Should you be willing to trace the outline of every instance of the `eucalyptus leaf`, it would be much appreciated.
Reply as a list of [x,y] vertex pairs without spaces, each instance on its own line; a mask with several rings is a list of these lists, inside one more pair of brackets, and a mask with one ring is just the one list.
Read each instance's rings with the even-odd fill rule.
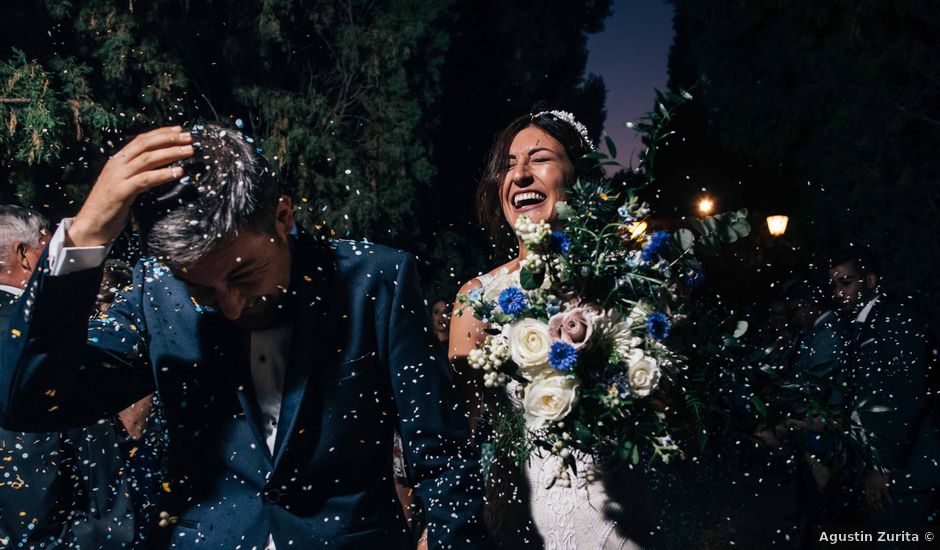
[[738,235],[732,228],[729,224],[723,224],[718,227],[717,234],[722,241],[726,243],[735,243],[738,239]]
[[690,249],[694,246],[695,242],[695,237],[691,230],[684,228],[682,228],[677,231],[675,236],[679,244],[682,251],[686,251]]
[[614,142],[609,135],[605,133],[604,135],[604,139],[609,152],[609,158],[617,158],[617,150]]
[[739,220],[732,223],[731,227],[739,237],[743,238],[749,235],[751,228],[749,223],[745,220]]
[[573,210],[566,202],[560,201],[556,203],[556,210],[559,220],[565,221],[571,218],[574,214]]
[[755,407],[762,417],[767,417],[767,410],[766,406],[763,401],[760,397],[756,395],[752,395],[751,400],[755,406]]
[[544,280],[544,272],[534,273],[527,269],[522,269],[520,272],[520,281],[521,285],[524,290],[534,290],[540,287]]
[[706,228],[708,233],[711,233],[717,230],[718,224],[717,219],[713,216],[709,216],[701,220],[703,224]]

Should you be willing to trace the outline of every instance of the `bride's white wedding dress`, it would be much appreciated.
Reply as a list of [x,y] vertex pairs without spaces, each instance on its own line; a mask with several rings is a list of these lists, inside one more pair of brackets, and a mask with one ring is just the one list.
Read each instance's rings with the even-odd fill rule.
[[[540,449],[533,452],[525,469],[528,491],[522,490],[519,494],[528,495],[528,512],[546,550],[604,549],[638,549],[643,547],[636,540],[650,540],[656,536],[652,533],[649,508],[652,504],[648,498],[646,481],[640,472],[618,467],[616,474],[597,472],[591,457],[577,452],[573,453],[577,475],[572,475],[570,488],[553,482],[561,459],[545,450]],[[487,275],[479,277],[485,297],[490,298],[510,284],[519,284],[505,268],[495,276]],[[595,481],[587,482],[588,473],[593,474]],[[518,399],[509,394],[509,400],[518,404]],[[625,525],[627,517],[631,525]]]
[[642,548],[617,530],[618,522],[611,518],[623,516],[623,508],[609,498],[603,480],[588,482],[585,477],[586,473],[594,471],[590,456],[575,454],[578,475],[571,477],[571,487],[563,487],[559,484],[553,484],[560,458],[545,451],[531,457],[526,469],[526,475],[530,488],[530,508],[534,525],[543,539],[544,547],[550,550],[589,549],[637,549]]

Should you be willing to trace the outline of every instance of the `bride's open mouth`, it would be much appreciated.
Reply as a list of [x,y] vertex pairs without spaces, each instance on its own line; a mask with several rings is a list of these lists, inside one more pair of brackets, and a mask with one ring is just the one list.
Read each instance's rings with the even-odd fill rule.
[[512,196],[511,202],[514,209],[518,212],[524,212],[540,207],[547,199],[547,195],[538,191],[521,191]]

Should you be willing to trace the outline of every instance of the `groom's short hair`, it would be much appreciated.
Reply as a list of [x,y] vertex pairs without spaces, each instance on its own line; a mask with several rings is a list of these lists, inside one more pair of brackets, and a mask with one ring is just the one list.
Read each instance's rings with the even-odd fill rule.
[[278,180],[269,164],[251,138],[236,130],[212,124],[195,124],[190,128],[193,138],[194,155],[180,163],[185,172],[181,179],[142,194],[135,203],[133,211],[139,230],[144,253],[166,262],[173,267],[184,267],[192,264],[210,252],[221,242],[237,235],[239,230],[274,232],[275,209],[282,192]]
[[864,246],[847,246],[837,250],[830,255],[829,268],[833,269],[845,263],[851,263],[853,268],[860,276],[864,276],[870,273],[880,276],[880,268],[876,260],[868,247]]

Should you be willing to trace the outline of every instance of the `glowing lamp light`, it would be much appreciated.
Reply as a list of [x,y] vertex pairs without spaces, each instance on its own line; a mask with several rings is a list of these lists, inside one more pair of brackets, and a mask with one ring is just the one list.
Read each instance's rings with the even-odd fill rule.
[[714,201],[708,197],[704,197],[700,199],[697,206],[699,214],[706,216],[712,213],[715,206]]
[[770,233],[773,237],[781,237],[786,231],[789,219],[787,215],[771,215],[766,218],[766,222]]
[[640,238],[644,234],[648,227],[648,223],[645,221],[640,221],[629,224],[627,228],[631,239],[636,240]]

